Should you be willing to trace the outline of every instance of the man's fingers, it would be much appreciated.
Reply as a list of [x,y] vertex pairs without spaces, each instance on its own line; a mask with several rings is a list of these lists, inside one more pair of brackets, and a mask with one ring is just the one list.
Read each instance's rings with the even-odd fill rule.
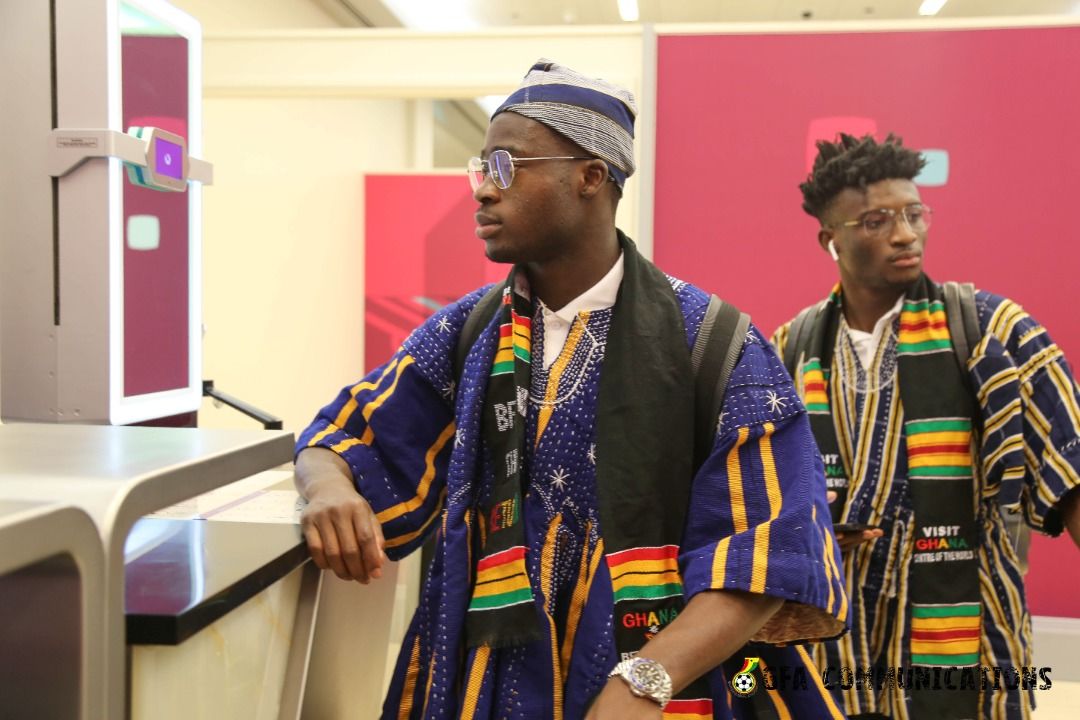
[[365,584],[369,581],[368,572],[364,564],[361,549],[352,519],[356,514],[347,509],[339,509],[333,513],[333,524],[337,537],[343,564],[351,578]]
[[331,521],[323,516],[318,523],[319,531],[323,541],[325,556],[330,569],[340,578],[344,580],[352,579],[342,559],[341,551],[336,532]]
[[826,494],[827,498],[827,503],[831,504],[833,502],[837,499],[838,495],[835,491],[828,490]]
[[322,570],[329,570],[329,565],[326,559],[322,542],[321,537],[316,526],[310,522],[304,523],[303,534],[309,550],[312,560],[316,566]]
[[370,576],[376,579],[382,577],[382,568],[385,560],[384,541],[381,526],[368,506],[364,508],[367,512],[359,512],[353,515],[353,523],[356,534],[360,541],[360,549],[364,565]]

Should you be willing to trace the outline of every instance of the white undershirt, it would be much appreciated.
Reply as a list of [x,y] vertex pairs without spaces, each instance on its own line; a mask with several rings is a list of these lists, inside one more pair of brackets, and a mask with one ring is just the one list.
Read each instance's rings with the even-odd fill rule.
[[607,274],[593,286],[558,310],[553,312],[540,300],[544,331],[544,347],[543,368],[548,369],[559,356],[568,337],[571,325],[581,312],[588,312],[608,308],[614,305],[624,272],[624,260],[621,252],[619,257]]
[[845,323],[849,337],[853,344],[857,355],[864,370],[868,369],[886,332],[891,326],[895,318],[900,314],[905,297],[901,296],[892,308],[876,322],[872,332],[867,332],[854,329]]

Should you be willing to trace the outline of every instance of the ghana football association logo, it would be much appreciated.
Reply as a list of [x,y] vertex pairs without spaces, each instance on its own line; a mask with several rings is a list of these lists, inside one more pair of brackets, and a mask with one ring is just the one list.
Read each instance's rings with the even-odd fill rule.
[[753,673],[759,666],[760,662],[760,658],[752,657],[754,658],[744,658],[744,663],[741,670],[732,677],[730,681],[730,686],[733,692],[738,696],[742,698],[748,698],[755,694],[758,688],[758,683]]

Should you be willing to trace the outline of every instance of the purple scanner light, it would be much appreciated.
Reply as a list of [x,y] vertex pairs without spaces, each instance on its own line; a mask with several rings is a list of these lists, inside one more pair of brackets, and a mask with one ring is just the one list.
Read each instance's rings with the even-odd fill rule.
[[183,180],[183,148],[177,144],[158,137],[156,141],[155,162],[154,171],[158,174],[178,180]]

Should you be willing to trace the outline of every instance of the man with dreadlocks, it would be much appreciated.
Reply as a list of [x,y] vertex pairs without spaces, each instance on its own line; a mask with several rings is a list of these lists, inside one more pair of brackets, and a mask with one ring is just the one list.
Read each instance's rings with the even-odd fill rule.
[[[477,227],[488,257],[514,266],[495,295],[480,289],[441,310],[411,334],[391,359],[324,408],[298,441],[297,483],[309,502],[301,522],[316,565],[364,583],[380,575],[386,559],[399,559],[435,534],[435,553],[384,704],[383,718],[549,719],[746,718],[751,702],[729,708],[727,683],[744,662],[740,655],[726,671],[717,667],[749,640],[787,642],[832,637],[843,631],[847,608],[825,494],[825,481],[805,412],[774,350],[753,326],[733,336],[736,354],[721,417],[708,420],[706,459],[694,473],[694,384],[690,350],[709,304],[707,293],[660,273],[615,226],[615,210],[633,163],[634,98],[623,89],[541,59],[492,117],[481,158],[470,161]],[[800,692],[798,718],[841,717],[818,677],[817,691]],[[463,340],[476,306],[494,298],[475,341]],[[459,341],[468,349],[459,370],[454,361]]]
[[[852,610],[851,634],[819,646],[816,659],[821,667],[910,668],[898,682],[836,685],[834,693],[852,717],[950,720],[954,718],[1029,718],[1034,694],[1011,670],[1032,666],[1031,633],[1020,564],[1006,531],[1005,512],[1020,512],[1029,526],[1055,536],[1065,527],[1080,547],[1080,394],[1063,355],[1045,330],[1014,302],[982,290],[968,294],[969,332],[964,327],[960,285],[935,285],[922,270],[931,215],[913,181],[926,161],[891,135],[883,142],[841,134],[835,142],[818,142],[819,154],[802,189],[805,211],[820,221],[818,241],[836,262],[840,280],[828,297],[779,329],[773,338],[805,402],[835,500],[832,507],[841,545]],[[953,343],[971,344],[965,364]],[[1003,667],[1004,679],[985,672],[983,667]]]

